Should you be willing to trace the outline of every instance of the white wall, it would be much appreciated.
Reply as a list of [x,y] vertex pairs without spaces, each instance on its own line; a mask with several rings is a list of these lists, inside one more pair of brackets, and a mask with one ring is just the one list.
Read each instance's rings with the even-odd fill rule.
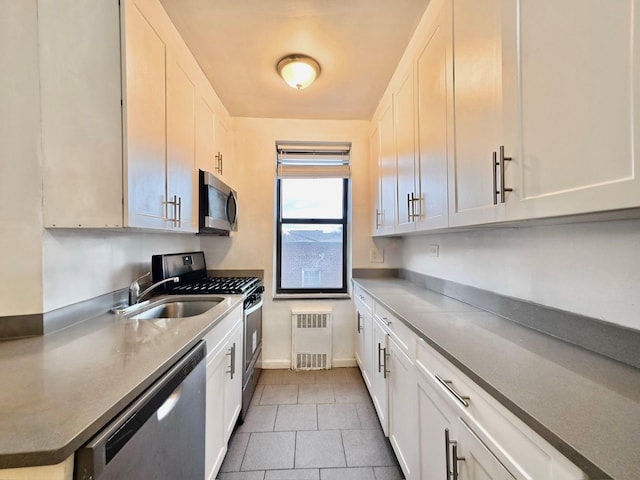
[[77,230],[45,230],[43,234],[43,299],[45,312],[117,290],[128,287],[132,280],[149,271],[151,266],[151,256],[157,254],[200,250],[200,239],[194,234],[174,234],[121,231]]
[[[352,141],[352,185],[351,189],[352,207],[351,237],[352,243],[352,266],[356,268],[398,266],[400,258],[398,250],[390,250],[385,264],[369,264],[369,250],[374,244],[370,236],[371,200],[370,178],[368,164],[369,121],[324,121],[234,118],[235,161],[234,166],[234,187],[238,192],[240,206],[239,215],[239,231],[228,238],[206,237],[201,238],[201,246],[205,252],[208,266],[224,268],[264,269],[266,289],[263,326],[263,365],[267,367],[287,367],[290,363],[290,348],[291,331],[290,308],[301,301],[273,301],[274,214],[275,140],[337,141]],[[353,364],[353,306],[352,301],[325,301],[334,307],[334,361],[338,364]]]
[[[628,220],[566,225],[487,229],[477,231],[408,237],[403,241],[403,267],[417,272],[442,278],[603,320],[640,330],[640,220]],[[432,243],[440,246],[439,257],[429,257],[428,248]]]

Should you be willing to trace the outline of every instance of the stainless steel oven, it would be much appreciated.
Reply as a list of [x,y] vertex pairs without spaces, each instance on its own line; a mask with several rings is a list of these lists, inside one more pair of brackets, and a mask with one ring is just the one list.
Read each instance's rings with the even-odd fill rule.
[[250,293],[246,297],[244,303],[244,357],[243,380],[243,396],[242,409],[240,417],[243,422],[249,406],[259,378],[261,369],[258,364],[262,349],[262,312],[264,287],[260,284]]

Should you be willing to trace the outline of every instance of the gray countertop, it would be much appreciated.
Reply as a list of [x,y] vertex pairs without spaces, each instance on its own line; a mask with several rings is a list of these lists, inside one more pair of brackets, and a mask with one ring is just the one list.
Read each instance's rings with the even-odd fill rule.
[[612,478],[618,480],[640,480],[640,370],[588,351],[447,297],[416,286],[408,281],[396,279],[353,279],[380,303],[525,423],[583,470],[593,480]]
[[46,336],[0,342],[0,468],[7,468],[54,464],[63,461],[157,379],[202,338],[204,334],[243,301],[241,295],[225,295],[225,300],[206,315],[182,319],[130,320],[107,313]]

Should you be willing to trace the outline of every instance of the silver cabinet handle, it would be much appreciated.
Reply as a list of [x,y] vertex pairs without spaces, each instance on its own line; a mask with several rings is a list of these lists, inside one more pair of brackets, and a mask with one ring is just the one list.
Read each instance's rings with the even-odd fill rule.
[[381,228],[382,224],[382,212],[377,209],[376,207],[376,213],[375,228],[377,229]]
[[410,195],[408,193],[408,202],[410,206],[409,221],[415,221],[416,218],[421,218],[421,214],[420,212],[416,213],[416,210],[415,203],[418,202],[420,207],[421,197],[417,197],[413,191]]
[[359,313],[361,312],[357,312],[357,332],[360,333],[361,333],[362,329],[363,329],[361,324],[360,321],[362,317],[363,316]]
[[451,441],[452,447],[452,478],[453,480],[457,480],[458,478],[458,462],[463,461],[465,461],[465,457],[458,457],[458,453],[457,451],[458,447],[456,441]]
[[181,197],[178,197],[177,202],[176,209],[177,207],[177,221],[178,227],[181,227],[181,212],[182,214],[181,207]]
[[221,176],[222,174],[222,161],[223,157],[221,152],[218,152],[215,157],[216,161],[216,165],[215,169]]
[[178,214],[179,210],[178,210],[180,202],[178,199],[177,195],[173,195],[173,199],[166,202],[167,204],[172,206],[173,208],[173,216],[169,216],[167,212],[167,220],[171,222],[176,226],[177,226],[179,221],[178,218]]
[[450,480],[451,476],[451,469],[449,453],[451,440],[450,442],[450,434],[449,429],[445,429],[444,431],[445,437],[445,454],[446,476],[446,480]]
[[412,204],[411,195],[413,194],[407,194],[407,209],[408,221],[411,221],[413,216],[412,213]]
[[468,396],[463,396],[458,393],[452,386],[453,382],[451,380],[447,380],[443,379],[440,375],[435,375],[436,380],[442,384],[464,407],[469,407],[469,402],[467,401],[471,398]]
[[229,371],[225,372],[230,374],[230,379],[233,379],[235,372],[235,359],[236,343],[234,342],[230,348],[228,353],[226,354],[231,357],[230,358],[230,367]]
[[500,186],[501,184],[500,193],[500,202],[505,204],[506,196],[506,192],[512,192],[514,189],[505,187],[505,161],[512,161],[512,157],[505,157],[504,148],[502,144],[499,149],[499,157],[500,179]]
[[383,373],[383,377],[386,379],[387,378],[386,361],[387,355],[386,351],[387,349],[381,346],[381,345],[378,341],[378,371],[379,373]]
[[383,378],[385,379],[389,376],[387,375],[391,372],[387,369],[387,360],[389,356],[389,354],[387,352],[387,348],[384,348],[383,351]]
[[492,191],[493,199],[493,205],[498,205],[498,193],[501,193],[497,189],[497,169],[499,165],[497,158],[497,154],[494,150],[492,153],[492,164],[493,186],[493,193]]

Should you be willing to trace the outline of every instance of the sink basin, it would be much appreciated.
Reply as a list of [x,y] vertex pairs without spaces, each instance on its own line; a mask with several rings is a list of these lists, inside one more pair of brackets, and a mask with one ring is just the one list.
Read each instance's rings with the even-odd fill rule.
[[219,304],[221,301],[197,300],[192,301],[176,301],[164,303],[159,305],[153,306],[137,314],[129,318],[136,319],[171,318],[179,318],[190,317],[202,314]]
[[184,318],[197,316],[203,314],[212,309],[224,301],[224,298],[207,296],[207,298],[195,297],[170,297],[161,298],[150,302],[145,302],[114,311],[116,313],[124,317],[136,320],[166,318]]

